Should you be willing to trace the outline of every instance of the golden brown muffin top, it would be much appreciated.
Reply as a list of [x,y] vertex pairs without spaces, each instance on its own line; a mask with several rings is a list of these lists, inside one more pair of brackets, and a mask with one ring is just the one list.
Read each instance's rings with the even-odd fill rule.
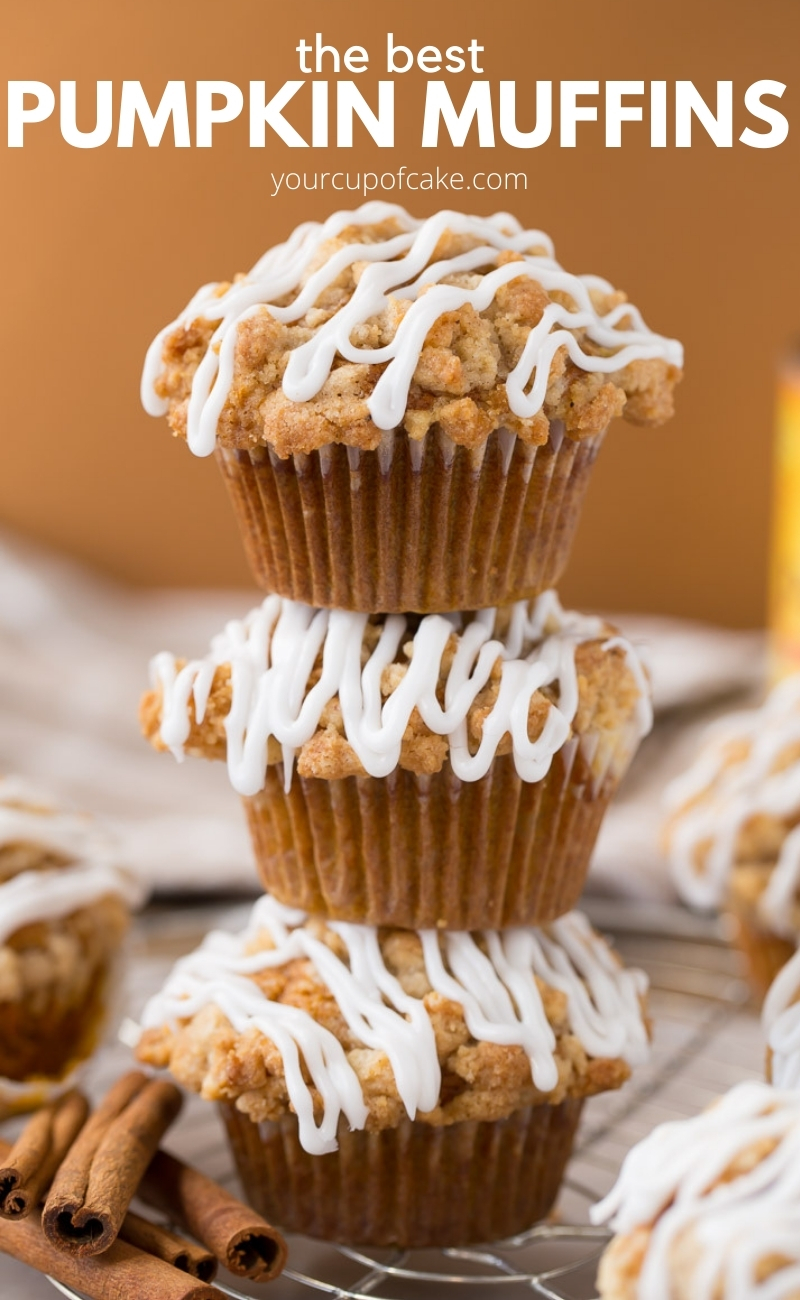
[[[144,733],[156,748],[227,760],[232,782],[240,794],[255,794],[263,785],[267,766],[295,756],[299,775],[332,780],[354,775],[385,775],[396,765],[418,774],[434,774],[449,760],[459,779],[478,780],[495,756],[510,753],[523,780],[542,779],[554,754],[573,738],[594,738],[594,751],[587,757],[596,776],[621,774],[650,721],[649,686],[634,648],[601,619],[564,612],[552,592],[531,601],[477,615],[373,616],[314,609],[272,596],[240,623],[231,623],[204,659],[187,663],[162,654],[153,661],[153,689],[143,697],[140,716]],[[514,718],[521,708],[529,721],[524,736]]]
[[642,1003],[646,982],[641,972],[626,971],[581,914],[572,913],[546,928],[470,934],[420,932],[327,922],[284,907],[268,896],[260,900],[243,935],[211,935],[196,953],[178,963],[162,992],[145,1009],[139,1055],[146,1063],[169,1068],[179,1081],[211,1100],[230,1100],[254,1120],[275,1119],[293,1110],[299,1115],[301,1140],[309,1150],[332,1149],[341,1114],[353,1127],[375,1129],[397,1126],[405,1113],[436,1126],[466,1119],[499,1119],[526,1105],[580,1097],[622,1084],[632,1065],[646,1057],[648,1036]]
[[506,428],[529,444],[543,445],[555,420],[573,440],[600,434],[617,414],[636,424],[662,424],[673,412],[673,390],[681,375],[681,345],[651,332],[625,295],[597,277],[570,275],[555,261],[550,241],[541,231],[526,231],[507,213],[484,219],[447,211],[421,222],[393,204],[369,203],[356,211],[337,213],[323,224],[307,223],[234,282],[206,285],[150,346],[142,384],[142,399],[150,414],[168,413],[171,428],[199,455],[209,454],[216,444],[250,449],[267,445],[283,458],[334,443],[376,449],[384,431],[401,427],[416,441],[434,427],[457,444],[477,448],[495,429]]

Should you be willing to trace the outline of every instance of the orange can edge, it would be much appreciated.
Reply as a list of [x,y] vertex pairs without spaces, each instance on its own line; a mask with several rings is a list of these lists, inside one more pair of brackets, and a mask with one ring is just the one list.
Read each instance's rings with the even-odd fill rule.
[[773,683],[800,670],[800,343],[781,365],[778,376],[774,458],[773,510],[769,585],[769,643],[770,675]]

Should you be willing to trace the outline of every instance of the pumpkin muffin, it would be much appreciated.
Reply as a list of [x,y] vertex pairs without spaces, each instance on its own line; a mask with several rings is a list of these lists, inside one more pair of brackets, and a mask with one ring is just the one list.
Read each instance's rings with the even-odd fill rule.
[[591,469],[610,421],[620,414],[636,424],[659,425],[673,413],[673,388],[681,376],[682,350],[677,342],[652,333],[625,295],[597,276],[572,276],[556,262],[550,238],[503,213],[483,218],[444,210],[423,221],[392,204],[374,202],[302,226],[231,283],[206,284],[150,345],[142,381],[142,401],[151,414],[167,414],[173,431],[199,456],[215,453],[232,499],[254,578],[264,590],[313,605],[369,612],[434,612],[482,608],[534,596],[557,582],[565,566]]
[[0,1116],[42,1103],[95,1050],[105,1027],[119,959],[119,946],[128,927],[130,908],[141,901],[139,887],[115,864],[113,847],[89,818],[53,807],[51,800],[15,777],[0,779]]
[[521,1232],[549,1211],[557,1193],[583,1101],[596,1092],[619,1087],[648,1052],[644,974],[623,969],[610,949],[577,912],[541,929],[450,933],[379,929],[312,918],[267,896],[260,899],[243,934],[212,933],[195,953],[179,961],[164,988],[143,1011],[139,1059],[170,1071],[183,1085],[220,1104],[246,1194],[255,1207],[288,1230],[362,1245],[454,1245]]
[[776,1300],[796,1300],[800,1293],[800,1188],[797,1173],[800,1156],[800,1094],[756,1082],[740,1083],[696,1118],[660,1125],[626,1156],[617,1185],[593,1212],[594,1221],[610,1221],[616,1235],[601,1260],[598,1278],[600,1300],[742,1300],[761,1296]]
[[746,956],[754,989],[762,997],[775,975],[794,952],[800,928],[800,675],[779,683],[761,708],[732,714],[711,725],[693,765],[670,785],[665,795],[668,811],[664,834],[675,882],[684,900],[700,910],[723,910],[734,917],[738,942]]
[[603,813],[651,719],[648,681],[633,647],[601,620],[563,611],[553,592],[531,601],[469,615],[371,617],[353,612],[318,610],[274,596],[215,639],[206,658],[187,663],[165,654],[153,660],[152,688],[141,704],[143,731],[158,748],[227,761],[231,783],[243,795],[262,883],[283,902],[343,920],[385,925],[463,929],[544,923],[573,908],[581,892]]

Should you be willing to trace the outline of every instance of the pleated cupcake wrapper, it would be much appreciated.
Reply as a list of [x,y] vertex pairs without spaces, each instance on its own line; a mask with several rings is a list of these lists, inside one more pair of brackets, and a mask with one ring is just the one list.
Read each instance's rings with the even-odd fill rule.
[[728,899],[728,910],[734,922],[734,942],[746,959],[748,977],[756,1000],[761,1003],[775,977],[796,951],[796,944],[787,937],[767,928],[754,907],[749,905],[731,893]]
[[606,733],[568,742],[555,756],[547,776],[537,783],[525,783],[517,774],[511,754],[496,758],[485,777],[473,782],[460,782],[447,762],[440,773],[421,777],[399,768],[385,778],[353,777],[330,781],[294,775],[288,794],[283,789],[283,766],[269,767],[265,789],[244,801],[263,888],[285,903],[340,920],[413,929],[437,927],[460,930],[543,924],[574,908],[580,895],[604,812],[638,742],[631,725],[630,735]]
[[556,1198],[572,1146],[583,1100],[568,1100],[558,1105],[529,1107],[498,1121],[467,1121],[439,1128],[405,1118],[398,1127],[377,1132],[349,1131],[344,1123],[340,1124],[338,1152],[320,1156],[309,1155],[300,1145],[296,1117],[256,1124],[227,1102],[220,1105],[247,1201],[257,1210],[285,1230],[327,1240],[366,1246],[445,1247],[499,1239],[522,1232],[547,1215]]
[[439,432],[430,432],[416,443],[402,430],[387,432],[379,448],[371,452],[332,444],[314,452],[281,460],[270,448],[242,449],[219,448],[216,455],[229,489],[254,579],[263,590],[316,606],[368,612],[442,612],[483,608],[527,599],[556,584],[566,564],[588,479],[604,434],[576,442],[564,436],[560,426],[553,426],[549,441],[539,448],[527,445],[506,430],[496,431],[476,450],[458,446]]
[[0,1064],[0,1119],[38,1108],[76,1083],[84,1071],[91,1057],[119,1021],[123,1002],[124,978],[128,949],[126,940],[112,962],[101,967],[81,1002],[61,1009],[48,1004],[35,1013],[27,1001],[18,1005],[0,1002],[0,1044],[18,1066],[25,1059],[27,1077],[19,1079],[4,1078]]

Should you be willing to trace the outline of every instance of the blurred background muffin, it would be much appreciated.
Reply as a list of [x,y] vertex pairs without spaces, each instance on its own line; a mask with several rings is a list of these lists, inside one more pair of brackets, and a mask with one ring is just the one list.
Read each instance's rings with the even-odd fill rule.
[[655,1296],[681,1300],[728,1300],[760,1294],[788,1299],[796,1295],[800,1253],[800,1192],[796,1175],[800,1146],[800,1094],[755,1082],[738,1084],[702,1113],[690,1119],[662,1124],[634,1147],[626,1157],[616,1186],[594,1211],[595,1222],[609,1221],[616,1234],[600,1262],[598,1284],[601,1300],[648,1300]]
[[0,778],[0,1115],[34,1106],[62,1084],[99,1044],[107,1023],[120,961],[120,945],[128,926],[131,908],[142,902],[143,889],[116,864],[114,846],[89,818],[54,806],[47,796],[18,779]]
[[755,990],[762,996],[777,972],[793,953],[800,928],[800,676],[795,675],[778,684],[761,708],[724,716],[711,726],[692,766],[665,791],[668,814],[664,835],[675,883],[683,899],[698,909],[727,911],[735,920],[737,937],[746,955]]

